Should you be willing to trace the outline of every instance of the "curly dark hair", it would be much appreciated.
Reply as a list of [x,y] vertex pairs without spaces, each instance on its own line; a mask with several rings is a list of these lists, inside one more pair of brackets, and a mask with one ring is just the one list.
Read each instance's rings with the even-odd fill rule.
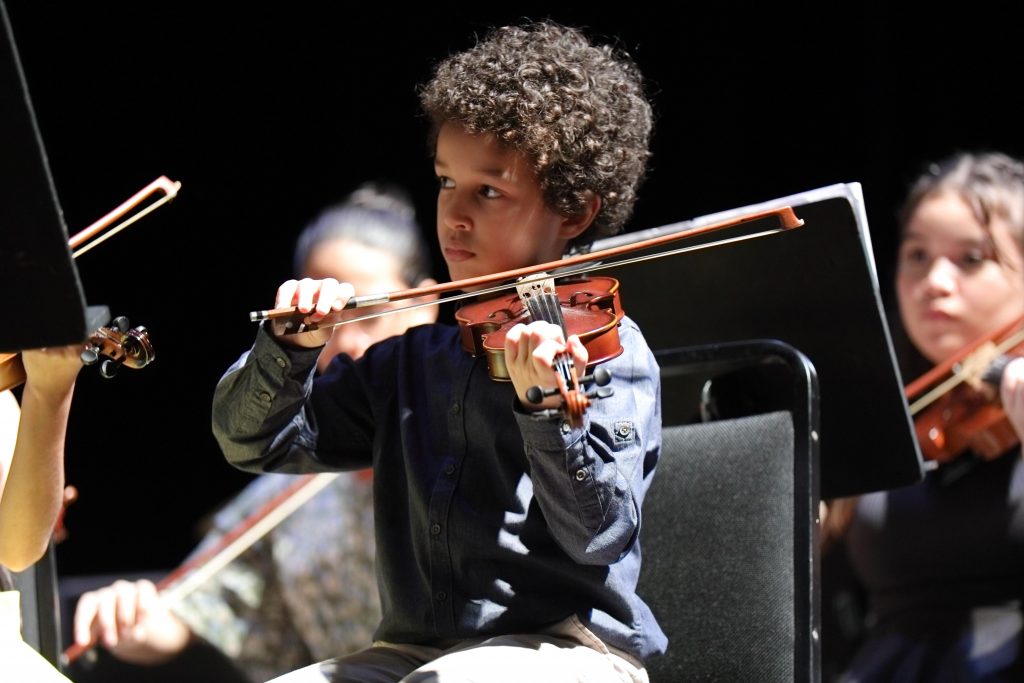
[[431,123],[430,145],[435,145],[438,132],[444,123],[456,121],[472,133],[488,133],[526,156],[531,162],[548,206],[563,216],[582,213],[592,192],[602,199],[602,208],[587,231],[573,241],[577,245],[585,245],[597,237],[617,234],[630,216],[647,167],[653,110],[645,96],[640,71],[626,52],[611,45],[593,46],[580,30],[546,21],[494,29],[475,47],[447,58],[437,66],[432,79],[419,90],[421,104]]

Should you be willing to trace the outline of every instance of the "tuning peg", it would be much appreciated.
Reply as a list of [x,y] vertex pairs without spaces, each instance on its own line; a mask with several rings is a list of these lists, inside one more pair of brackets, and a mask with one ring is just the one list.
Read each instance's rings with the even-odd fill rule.
[[99,357],[99,347],[89,343],[80,354],[80,359],[84,365],[92,365],[96,363]]
[[610,372],[603,367],[599,366],[589,375],[583,377],[579,380],[583,384],[588,384],[593,382],[602,387],[607,385],[611,380],[612,377]]
[[532,404],[537,405],[543,402],[545,398],[559,393],[558,387],[546,390],[539,386],[532,386],[527,389],[526,396],[527,400]]
[[130,328],[130,324],[129,319],[125,316],[118,316],[111,321],[111,326],[117,330],[122,333],[128,332]]
[[120,366],[120,363],[111,359],[107,359],[100,365],[100,374],[105,378],[109,379],[115,376]]

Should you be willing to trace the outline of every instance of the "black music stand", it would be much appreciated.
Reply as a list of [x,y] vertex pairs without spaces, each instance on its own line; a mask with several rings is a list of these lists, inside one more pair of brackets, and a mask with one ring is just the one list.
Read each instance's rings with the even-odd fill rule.
[[[924,469],[909,413],[880,295],[860,185],[851,183],[834,185],[689,221],[596,242],[594,250],[680,231],[771,208],[791,206],[806,225],[781,234],[619,267],[609,271],[621,281],[623,310],[639,323],[651,347],[656,350],[756,339],[778,339],[805,354],[817,369],[820,391],[820,493],[825,499],[905,486],[921,480]],[[663,405],[668,425],[671,412],[698,413],[699,406],[676,397],[700,393],[677,391],[669,381],[663,386]],[[777,219],[767,219],[748,225],[747,233],[777,227]],[[698,240],[714,240],[716,232]]]
[[[0,292],[5,292],[7,320],[0,328],[0,351],[7,352],[82,342],[87,336],[87,312],[83,289],[70,251],[66,229],[18,55],[7,10],[0,0],[0,151],[0,257]],[[38,563],[14,576],[15,586],[21,593],[22,633],[24,640],[57,667],[61,651],[60,628],[56,600],[56,566],[53,545]],[[90,307],[89,317],[110,319],[105,307]]]
[[0,31],[0,148],[3,152],[0,156],[0,291],[6,292],[6,323],[0,327],[0,352],[15,352],[28,349],[77,343],[87,338],[85,295],[67,243],[69,239],[21,66],[6,8],[0,0],[0,13],[3,25]]

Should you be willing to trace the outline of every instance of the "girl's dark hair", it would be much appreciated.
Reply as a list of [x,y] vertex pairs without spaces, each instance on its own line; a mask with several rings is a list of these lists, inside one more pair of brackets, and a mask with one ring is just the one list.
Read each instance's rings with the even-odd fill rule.
[[415,208],[408,194],[400,187],[380,182],[367,182],[356,189],[341,203],[323,210],[302,232],[298,238],[294,252],[294,273],[298,278],[303,273],[310,255],[316,246],[326,241],[344,239],[392,253],[400,265],[402,277],[412,287],[430,275],[430,264],[421,229],[415,218]]
[[924,199],[943,192],[952,192],[960,196],[971,209],[979,223],[988,229],[994,216],[1005,220],[1013,236],[1024,250],[1024,162],[999,152],[960,152],[930,166],[913,183],[899,212],[900,231],[905,230],[915,211]]

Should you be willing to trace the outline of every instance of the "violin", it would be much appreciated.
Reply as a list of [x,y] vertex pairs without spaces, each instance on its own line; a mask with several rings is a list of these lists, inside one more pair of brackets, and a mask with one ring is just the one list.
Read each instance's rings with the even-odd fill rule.
[[969,450],[984,460],[991,460],[1001,456],[1021,442],[999,401],[999,389],[1003,371],[1010,360],[1024,355],[1024,318],[1020,318],[973,342],[952,357],[908,385],[905,390],[922,455],[927,459],[942,463],[952,460]]
[[[155,352],[146,328],[141,326],[130,328],[127,317],[119,316],[112,321],[110,326],[98,327],[85,343],[80,356],[84,365],[92,365],[104,358],[100,366],[100,374],[107,379],[116,375],[118,369],[123,366],[133,369],[140,369],[145,367],[155,359]],[[0,357],[0,391],[12,389],[24,383],[26,376],[20,353],[2,353]]]
[[[508,380],[503,354],[505,332],[520,321],[541,319],[561,325],[566,336],[578,334],[588,351],[591,365],[606,361],[621,353],[616,327],[623,314],[618,299],[618,282],[612,278],[588,278],[566,281],[564,285],[555,285],[548,272],[559,271],[562,277],[582,275],[593,271],[774,234],[802,226],[804,222],[787,206],[757,212],[680,232],[655,237],[626,245],[568,257],[557,261],[449,283],[392,292],[353,296],[343,310],[366,307],[458,290],[463,293],[403,307],[390,309],[325,325],[306,322],[307,315],[294,306],[252,311],[248,315],[251,322],[273,321],[281,334],[295,334],[344,324],[418,307],[473,297],[480,299],[477,303],[461,307],[456,315],[459,321],[462,346],[470,354],[487,356],[490,376],[498,380]],[[608,372],[597,372],[591,377],[578,378],[565,353],[555,359],[559,386],[553,389],[530,388],[527,399],[538,404],[547,396],[562,393],[570,422],[576,422],[591,398],[610,395]],[[596,264],[610,258],[741,225],[768,217],[776,217],[781,225],[777,228],[733,237],[702,244]],[[494,300],[483,297],[512,288],[517,288],[517,297]],[[578,390],[578,384],[593,379],[600,390],[585,393]]]
[[[504,346],[507,333],[516,324],[542,320],[558,325],[566,338],[577,334],[587,350],[590,364],[600,364],[622,354],[617,325],[623,316],[619,296],[619,281],[609,277],[575,277],[556,286],[554,278],[517,285],[516,296],[485,299],[460,307],[455,314],[463,349],[472,355],[486,357],[490,378],[497,380],[510,380],[504,356]],[[603,387],[611,380],[610,373],[604,372],[580,378],[568,353],[556,355],[554,366],[558,382],[557,387],[547,390],[533,386],[526,392],[530,403],[540,404],[548,395],[562,394],[565,415],[571,424],[577,427],[591,399],[610,396],[612,389]],[[580,385],[593,381],[601,388],[581,393]]]
[[514,296],[485,299],[460,307],[454,315],[459,326],[463,350],[475,356],[483,356],[487,359],[489,374],[494,380],[508,380],[509,376],[504,360],[504,345],[506,334],[515,324],[540,319],[560,325],[567,336],[578,335],[588,352],[590,363],[595,364],[610,360],[622,353],[616,326],[623,316],[620,300],[618,280],[608,277],[574,277],[555,285],[553,278],[530,286],[525,297],[521,292]]
[[[129,328],[128,319],[122,316],[115,318],[109,327],[102,326],[98,319],[109,314],[105,307],[98,306],[87,309],[87,328],[96,330],[90,336],[81,355],[83,364],[92,365],[102,357],[106,357],[100,368],[101,375],[111,378],[122,365],[135,369],[143,368],[156,358],[145,327]],[[176,197],[182,183],[160,176],[114,209],[70,238],[68,244],[75,259]],[[20,386],[25,380],[25,373],[19,353],[0,353],[0,391]],[[137,208],[137,212],[116,224],[121,219]]]

